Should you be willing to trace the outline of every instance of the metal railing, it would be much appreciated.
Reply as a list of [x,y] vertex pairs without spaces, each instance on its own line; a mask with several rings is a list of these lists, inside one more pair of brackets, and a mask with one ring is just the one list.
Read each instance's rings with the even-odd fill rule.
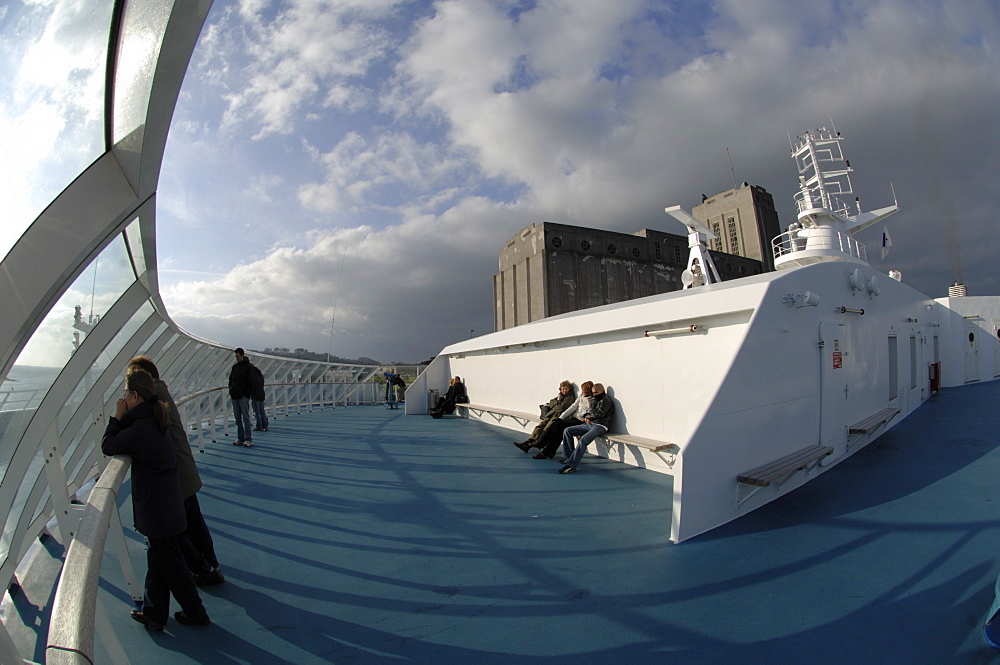
[[790,231],[780,234],[772,240],[773,254],[776,260],[791,254],[815,250],[823,252],[838,252],[866,262],[867,258],[865,245],[855,240],[847,234],[828,227],[813,227]]
[[[100,574],[109,528],[116,547],[125,548],[125,539],[112,531],[120,527],[116,498],[131,462],[129,456],[116,456],[108,460],[88,498],[75,535],[70,543],[57,588],[50,624],[46,649],[47,663],[61,665],[81,665],[94,662],[95,646],[94,634],[99,635],[113,663],[124,664],[129,662],[116,637],[104,611],[100,607],[98,597]],[[377,372],[374,367],[369,380],[343,383],[295,383],[269,384],[266,406],[275,417],[350,404],[381,403],[382,386],[371,379]],[[191,394],[176,400],[190,438],[197,438],[203,449],[202,438],[228,435],[230,425],[234,420],[226,387],[216,387]],[[118,551],[125,580],[135,579],[128,551]],[[141,599],[141,590],[136,588],[133,598]],[[100,441],[95,439],[90,445],[99,446]]]

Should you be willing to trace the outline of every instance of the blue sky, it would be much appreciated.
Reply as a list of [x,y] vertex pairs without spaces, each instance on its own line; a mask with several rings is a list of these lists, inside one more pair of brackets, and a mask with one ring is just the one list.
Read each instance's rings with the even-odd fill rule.
[[[522,227],[545,220],[632,232],[645,227],[683,233],[662,209],[677,203],[690,210],[701,198],[733,186],[727,148],[738,180],[760,185],[773,193],[783,227],[793,221],[794,163],[788,156],[788,136],[833,122],[846,137],[845,151],[856,171],[853,184],[866,210],[892,203],[891,181],[903,210],[888,222],[894,245],[880,270],[902,269],[904,281],[933,297],[943,296],[952,280],[961,276],[972,294],[1000,294],[995,266],[998,152],[1000,93],[1000,6],[993,0],[945,3],[928,0],[732,0],[689,2],[654,0],[447,1],[395,2],[387,0],[216,0],[189,68],[170,134],[158,196],[158,247],[163,298],[176,322],[201,337],[250,348],[281,347],[328,350],[340,356],[422,361],[453,341],[492,331],[492,276],[505,241]],[[877,248],[881,227],[859,239]]]

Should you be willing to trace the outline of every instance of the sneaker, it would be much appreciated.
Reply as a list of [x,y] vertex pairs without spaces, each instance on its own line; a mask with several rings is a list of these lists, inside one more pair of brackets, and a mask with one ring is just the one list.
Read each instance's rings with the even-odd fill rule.
[[204,572],[194,573],[193,577],[196,584],[199,587],[215,585],[223,583],[225,579],[219,568],[215,568],[210,571]]
[[233,444],[235,446],[243,446],[245,442],[242,440],[236,440],[238,441],[234,441]]
[[575,468],[567,464],[567,465],[563,466],[558,472],[558,473],[563,474],[568,474],[573,473],[577,470]]
[[258,427],[254,427],[253,429],[252,427],[252,431],[264,431],[263,428]]
[[560,458],[559,461],[562,464],[566,464],[569,460],[569,458],[567,457],[562,457],[564,458]]
[[144,625],[149,630],[160,632],[164,631],[164,626],[150,619],[140,610],[132,610],[130,613],[130,617],[134,620]]
[[270,430],[266,427],[265,427],[260,430],[265,432]]
[[248,440],[244,441],[243,441],[241,445],[245,447],[251,447],[253,446],[252,441]]
[[532,459],[550,459],[552,458],[546,455],[542,452],[539,452],[532,456]]
[[211,624],[210,619],[207,614],[201,619],[194,619],[185,614],[182,610],[174,613],[175,620],[182,625],[191,626],[207,626]]

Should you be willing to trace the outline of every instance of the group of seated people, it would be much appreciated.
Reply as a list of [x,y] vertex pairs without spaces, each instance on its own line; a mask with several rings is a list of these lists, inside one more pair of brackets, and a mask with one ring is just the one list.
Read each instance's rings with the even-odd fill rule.
[[[553,459],[559,451],[562,465],[558,472],[562,474],[574,473],[590,442],[607,432],[614,416],[615,407],[613,401],[606,393],[602,384],[587,381],[580,385],[581,395],[577,398],[573,393],[573,385],[568,381],[562,381],[559,386],[559,393],[546,404],[540,406],[541,420],[526,440],[513,444],[527,454],[532,447],[539,449],[532,459]],[[578,437],[578,443],[573,441]]]
[[467,403],[469,402],[465,386],[460,377],[456,376],[449,380],[449,388],[444,396],[439,397],[437,404],[430,409],[430,413],[433,418],[441,418],[446,414],[450,414],[454,413],[456,404]]

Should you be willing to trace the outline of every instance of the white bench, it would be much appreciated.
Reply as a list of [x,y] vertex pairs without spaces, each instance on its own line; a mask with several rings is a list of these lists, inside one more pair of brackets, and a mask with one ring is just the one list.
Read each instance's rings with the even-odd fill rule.
[[889,421],[899,413],[901,409],[895,408],[886,408],[849,427],[849,434],[868,434]]
[[782,480],[799,470],[811,468],[817,464],[821,458],[831,454],[834,450],[833,446],[811,445],[783,457],[739,475],[737,480],[741,484],[764,488],[770,486],[773,482]]

